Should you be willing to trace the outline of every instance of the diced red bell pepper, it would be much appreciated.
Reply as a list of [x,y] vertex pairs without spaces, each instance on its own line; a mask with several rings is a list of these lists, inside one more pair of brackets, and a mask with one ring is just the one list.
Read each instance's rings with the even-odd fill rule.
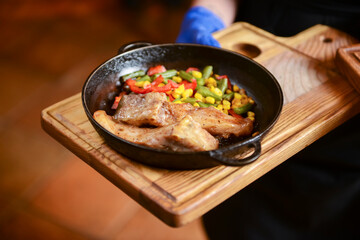
[[115,100],[111,108],[112,109],[117,109],[117,107],[121,98],[118,96],[117,97],[116,95]]
[[187,81],[183,81],[179,83],[181,84],[178,85],[184,84],[185,89],[191,89],[195,90],[197,86],[197,81],[194,79],[193,78],[191,83]]
[[153,86],[152,89],[153,92],[167,92],[171,90],[172,88],[170,83],[169,83],[165,85],[160,87],[157,86]]
[[171,95],[172,94],[168,95],[170,103],[171,102],[172,102],[176,99]]
[[228,77],[227,79],[228,85],[227,86],[229,87],[226,87],[230,90],[232,90],[232,85]]
[[156,65],[158,66],[150,67],[149,70],[148,68],[147,75],[151,76],[155,74],[165,72],[166,70],[165,66],[161,65]]
[[159,87],[158,85],[164,81],[164,79],[162,75],[159,75],[152,83],[152,91],[157,92],[167,92],[174,88],[177,88],[177,84],[174,82],[169,80],[167,84],[163,86]]
[[215,78],[218,80],[220,80],[224,78],[228,78],[228,76],[226,75],[215,75]]
[[182,84],[175,83],[175,82],[171,80],[170,79],[168,83],[171,84],[172,90],[173,88],[177,88]]
[[189,67],[186,71],[187,73],[193,71],[201,71],[197,68],[193,67]]
[[231,109],[227,111],[229,112],[227,113],[230,113],[230,115],[238,119],[243,119],[243,117],[241,115],[237,114]]
[[157,86],[164,81],[164,79],[162,75],[160,75],[150,84],[153,86]]
[[117,109],[119,103],[121,99],[126,93],[127,92],[122,92],[118,95],[120,96],[116,96],[113,104],[111,108],[112,109]]
[[132,79],[128,79],[127,81],[126,79],[126,84],[129,86],[131,91],[135,93],[145,94],[146,93],[151,92],[152,88],[151,89],[151,85],[148,85],[144,88],[137,87],[136,84],[135,86],[136,81]]

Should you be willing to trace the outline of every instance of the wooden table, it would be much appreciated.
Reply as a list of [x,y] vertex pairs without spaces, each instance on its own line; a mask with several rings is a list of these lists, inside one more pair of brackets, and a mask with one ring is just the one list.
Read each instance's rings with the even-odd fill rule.
[[359,112],[360,112],[360,96],[343,76],[339,74],[334,63],[336,49],[356,43],[355,39],[341,32],[323,25],[317,25],[295,36],[287,38],[277,37],[246,23],[236,23],[222,31],[214,34],[224,48],[244,53],[252,57],[271,71],[278,80],[284,92],[285,102],[280,118],[272,130],[262,142],[262,153],[259,159],[253,163],[242,167],[217,166],[209,169],[185,171],[174,171],[149,167],[135,162],[119,154],[106,145],[103,140],[96,132],[88,120],[82,108],[80,93],[42,110],[42,125],[44,130],[145,208],[168,225],[178,227],[186,224],[198,218],[293,155]]

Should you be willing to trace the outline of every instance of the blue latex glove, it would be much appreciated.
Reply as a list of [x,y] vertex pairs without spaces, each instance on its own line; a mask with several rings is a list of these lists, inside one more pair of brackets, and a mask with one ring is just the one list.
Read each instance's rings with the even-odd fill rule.
[[222,20],[216,15],[209,10],[205,8],[200,6],[196,6],[189,9],[184,18],[181,27],[180,33],[175,41],[178,43],[194,43],[212,46],[216,47],[220,47],[219,43],[211,34],[216,31],[223,29],[225,26]]

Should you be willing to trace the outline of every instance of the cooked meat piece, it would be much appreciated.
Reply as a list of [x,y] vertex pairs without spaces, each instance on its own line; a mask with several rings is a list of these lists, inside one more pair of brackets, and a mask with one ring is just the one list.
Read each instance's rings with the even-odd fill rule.
[[249,118],[239,119],[226,114],[212,107],[206,108],[195,108],[190,103],[180,104],[176,104],[167,102],[165,93],[161,93],[153,92],[154,93],[140,94],[132,94],[123,96],[116,113],[114,117],[117,120],[137,126],[150,125],[159,127],[174,124],[186,116],[189,115],[206,130],[213,135],[221,137],[228,138],[232,133],[236,136],[245,136],[250,135],[253,129],[253,123]]
[[222,137],[227,138],[232,134],[236,136],[246,136],[250,135],[253,129],[253,123],[250,119],[246,118],[239,119],[232,116],[226,114],[219,110],[212,107],[206,108],[196,108],[196,110],[189,113],[189,114],[196,122],[200,123],[201,127],[203,128],[213,135]]
[[167,137],[166,137],[169,142],[172,150],[177,151],[187,151],[190,149],[195,151],[212,150],[218,148],[218,140],[214,138],[211,134],[202,128],[201,128],[200,124],[193,120],[191,116],[187,115],[178,124],[168,125],[173,127],[172,133]]
[[168,115],[166,123],[170,124],[174,123],[180,120],[193,111],[194,111],[198,108],[196,108],[189,103],[185,103],[179,104],[167,102],[166,106],[168,110],[167,112],[169,116]]
[[194,108],[190,103],[182,104],[177,104],[169,103],[167,114],[171,114],[172,117],[167,117],[167,123],[170,124],[180,120],[187,115],[191,116],[194,120],[200,124],[202,128],[203,128],[213,135],[225,138],[228,138],[232,134],[236,136],[245,136],[250,135],[253,129],[253,123],[250,119],[246,118],[240,119],[234,117],[226,114],[213,107],[203,108]]
[[164,126],[165,119],[168,115],[166,112],[167,108],[163,106],[167,99],[165,93],[161,93],[153,92],[155,93],[141,94],[134,94],[124,95],[120,101],[118,107],[114,116],[114,119],[120,121],[125,122],[132,125],[139,126],[143,125]]
[[114,116],[114,119],[120,121],[133,125],[137,126],[150,125],[158,127],[169,125],[177,122],[187,115],[189,111],[196,109],[189,103],[185,104],[174,104],[167,102],[166,93],[152,92],[145,94],[132,94],[123,96],[121,100]]
[[218,140],[205,130],[189,116],[184,117],[181,121],[175,123],[164,127],[154,128],[141,128],[124,123],[115,121],[111,116],[107,115],[105,111],[99,110],[94,113],[94,119],[105,128],[112,133],[128,141],[155,148],[166,149],[177,151],[204,151],[216,149],[218,146]]
[[[142,138],[150,131],[154,133],[160,129],[160,128],[153,129],[149,128],[140,128],[135,126],[120,122],[115,121],[112,116],[107,115],[105,111],[101,110],[97,110],[93,115],[94,119],[107,130],[115,135],[120,137],[128,141],[141,144],[142,141],[146,142],[150,140],[149,145],[152,145],[157,148],[164,148],[161,146],[164,146],[166,141],[162,136],[155,135],[150,139]],[[164,133],[168,129],[162,129]]]

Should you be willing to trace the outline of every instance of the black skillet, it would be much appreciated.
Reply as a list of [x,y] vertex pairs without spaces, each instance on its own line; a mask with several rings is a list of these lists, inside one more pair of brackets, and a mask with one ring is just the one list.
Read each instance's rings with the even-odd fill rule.
[[[153,45],[149,43],[138,42],[126,45],[121,48],[118,55],[110,59],[95,69],[85,82],[82,92],[82,102],[88,118],[96,130],[110,147],[136,161],[152,166],[170,169],[196,169],[212,167],[220,164],[234,166],[241,166],[255,161],[261,155],[261,141],[277,121],[283,105],[283,96],[280,86],[271,73],[262,66],[249,58],[228,50],[195,44],[169,44]],[[121,84],[119,80],[121,76],[140,69],[145,70],[160,63],[168,69],[186,69],[190,67],[196,67],[200,69],[207,65],[212,65],[216,74],[228,76],[233,83],[246,90],[248,95],[252,97],[256,103],[254,110],[256,118],[255,129],[259,134],[243,139],[233,139],[229,142],[222,144],[217,150],[185,153],[156,149],[132,143],[116,136],[109,132],[94,120],[92,116],[95,111],[101,109],[111,115],[115,113],[110,108]],[[250,152],[250,156],[241,157],[246,152]]]

